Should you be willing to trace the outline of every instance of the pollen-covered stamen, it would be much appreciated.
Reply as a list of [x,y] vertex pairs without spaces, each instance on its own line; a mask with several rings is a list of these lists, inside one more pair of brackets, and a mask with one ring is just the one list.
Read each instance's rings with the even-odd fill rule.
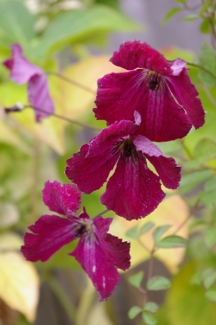
[[119,152],[120,154],[121,159],[130,158],[131,158],[134,163],[135,163],[138,157],[136,149],[133,143],[133,139],[131,138],[127,138],[129,139],[123,139],[119,141],[115,144],[115,149],[114,147],[113,153],[115,153]]

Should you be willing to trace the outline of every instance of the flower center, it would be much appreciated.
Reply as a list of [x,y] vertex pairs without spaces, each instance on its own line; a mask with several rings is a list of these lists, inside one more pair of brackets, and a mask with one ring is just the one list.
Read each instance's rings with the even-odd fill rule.
[[138,158],[136,149],[133,143],[132,137],[127,139],[123,139],[117,142],[115,145],[114,153],[119,152],[120,154],[121,159],[133,158],[132,159],[132,161],[135,163],[137,159]]
[[91,221],[89,220],[81,219],[74,225],[73,229],[74,237],[76,238],[85,237],[86,240],[90,242],[93,240],[94,242],[95,240],[95,235],[93,226]]
[[161,77],[159,74],[152,72],[148,72],[147,79],[148,77],[148,89],[152,90],[156,90],[157,91],[160,85]]

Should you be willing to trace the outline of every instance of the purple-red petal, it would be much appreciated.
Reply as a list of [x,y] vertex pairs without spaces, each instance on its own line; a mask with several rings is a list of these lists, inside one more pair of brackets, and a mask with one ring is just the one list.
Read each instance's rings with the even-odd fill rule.
[[43,194],[43,199],[44,203],[48,206],[50,210],[69,217],[73,216],[74,212],[78,210],[80,206],[81,202],[81,193],[75,185],[71,184],[61,184],[60,182],[56,181],[53,182],[47,181],[44,188],[42,192]]
[[129,254],[130,244],[126,242],[122,242],[122,240],[109,234],[104,234],[104,226],[102,231],[99,227],[103,219],[99,216],[93,220],[95,230],[95,238],[90,241],[84,237],[80,239],[80,240],[76,248],[70,255],[74,256],[81,265],[88,275],[92,281],[96,289],[99,294],[101,301],[106,299],[110,296],[117,285],[119,283],[120,277],[117,271],[117,267],[122,268],[123,270],[127,269],[130,265],[130,256]]
[[77,184],[78,188],[85,193],[89,194],[89,193],[100,188],[106,180],[111,170],[112,170],[118,159],[119,155],[115,150],[115,146],[117,141],[123,137],[128,135],[136,130],[138,126],[130,121],[120,121],[103,130],[95,137],[90,141],[89,145],[85,145],[81,147],[80,151],[67,160],[68,165],[65,172],[68,178]]
[[19,44],[13,44],[12,47],[12,57],[4,62],[5,67],[9,69],[10,71],[10,76],[13,81],[18,84],[22,84],[28,82],[32,76],[37,75],[41,75],[39,74],[43,73],[41,69],[28,61],[23,55],[22,53],[22,49]]
[[171,72],[170,68],[171,64],[165,59],[163,55],[146,43],[140,43],[139,41],[135,41],[131,42],[129,41],[124,43],[120,46],[119,50],[115,52],[110,60],[114,65],[119,66],[125,69],[129,70],[133,70],[139,68],[143,68],[154,71],[160,74],[164,75]]
[[134,121],[134,110],[138,111],[142,120],[139,132],[148,138],[152,141],[168,141],[183,137],[188,133],[192,126],[190,118],[185,112],[183,108],[177,103],[163,79],[161,79],[158,89],[150,90],[148,83],[148,76],[140,69],[121,73],[111,73],[98,80],[98,86],[97,97],[95,102],[97,107],[94,111],[96,118],[100,120],[106,120],[108,124],[125,119]]
[[51,97],[49,93],[49,89],[47,77],[43,72],[42,74],[31,77],[28,84],[28,95],[29,101],[33,107],[35,111],[36,119],[37,122],[40,122],[42,117],[43,118],[47,117],[53,114],[55,109],[54,104]]
[[179,76],[175,77],[168,77],[166,78],[166,82],[168,85],[170,90],[173,94],[179,104],[184,108],[188,115],[191,123],[196,129],[200,127],[204,124],[205,120],[205,113],[202,106],[200,99],[197,97],[198,93],[195,87],[191,82],[186,69],[184,69],[184,70]]
[[39,261],[44,261],[48,260],[51,256],[63,246],[74,240],[74,237],[72,229],[72,224],[70,220],[53,215],[43,215],[34,224],[29,227],[31,233],[27,232],[24,237],[24,244],[21,248],[21,251],[27,260],[34,262]]
[[148,139],[146,137],[138,135],[134,140],[134,144],[135,144],[137,150],[142,152],[155,168],[161,180],[166,187],[172,189],[176,189],[179,185],[179,184],[181,177],[181,167],[177,165],[174,159],[170,157],[170,158],[165,157],[159,148]]
[[113,210],[117,214],[129,220],[134,219],[138,219],[146,216],[156,209],[158,205],[163,199],[165,195],[161,189],[160,180],[158,176],[148,169],[145,159],[140,152],[138,159],[134,163],[131,158],[127,161],[121,159],[119,160],[115,172],[109,180],[107,185],[106,192],[101,197],[101,201],[108,209]]

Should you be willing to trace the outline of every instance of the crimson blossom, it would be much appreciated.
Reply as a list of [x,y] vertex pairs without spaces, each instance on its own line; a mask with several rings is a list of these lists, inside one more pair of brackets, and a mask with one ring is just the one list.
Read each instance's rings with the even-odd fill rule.
[[195,87],[191,82],[186,68],[186,62],[181,59],[177,59],[172,61],[167,61],[164,56],[147,44],[136,41],[132,42],[126,42],[121,45],[118,51],[114,52],[110,60],[115,65],[128,70],[123,72],[107,74],[102,78],[98,80],[98,87],[96,101],[96,107],[94,111],[96,118],[100,120],[106,120],[108,125],[124,119],[133,121],[134,111],[138,111],[142,118],[141,133],[152,141],[168,141],[183,137],[188,133],[192,126],[199,129],[204,123],[204,111],[200,99],[197,97],[198,93]]
[[55,215],[43,215],[34,224],[29,227],[31,233],[27,232],[24,237],[24,245],[20,248],[26,259],[33,262],[38,261],[46,261],[58,250],[63,246],[78,238],[80,239],[74,251],[68,254],[75,257],[92,281],[99,294],[101,301],[106,299],[113,291],[117,285],[120,279],[117,268],[124,270],[130,267],[130,256],[129,254],[130,244],[108,233],[109,227],[113,218],[108,218],[104,219],[100,216],[96,216],[94,219],[90,219],[84,208],[78,216],[73,213],[79,209],[81,193],[74,184],[62,184],[56,181],[52,182],[47,181],[43,190],[43,200],[50,210],[62,215],[66,215],[66,219]]
[[[111,171],[114,169],[112,175],[108,181],[105,193],[101,197],[101,201],[108,209],[112,210],[117,214],[130,220],[144,217],[153,211],[163,199],[165,195],[161,188],[160,179],[166,188],[175,189],[178,187],[181,176],[180,174],[181,168],[177,166],[174,159],[165,157],[158,147],[147,138],[140,134],[140,115],[135,110],[135,123],[128,120],[123,120],[115,123],[104,129],[87,144],[83,145],[78,153],[74,154],[71,158],[67,160],[66,174],[68,178],[74,182],[82,192],[88,194],[95,190],[99,189],[107,179]],[[157,175],[147,166],[147,160],[153,165],[158,175]]]
[[28,99],[35,111],[35,117],[37,122],[40,122],[42,117],[43,118],[50,116],[54,111],[54,106],[53,102],[49,93],[49,89],[47,77],[44,71],[35,65],[31,63],[23,56],[22,49],[19,44],[12,44],[12,57],[3,62],[4,66],[10,70],[10,77],[15,83],[20,84],[28,83]]

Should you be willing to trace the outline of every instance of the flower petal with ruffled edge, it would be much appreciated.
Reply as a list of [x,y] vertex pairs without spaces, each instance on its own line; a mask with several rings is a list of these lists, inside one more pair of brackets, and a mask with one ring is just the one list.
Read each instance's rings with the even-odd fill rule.
[[50,210],[68,217],[73,215],[79,208],[81,203],[81,193],[75,185],[71,184],[66,184],[62,185],[61,183],[57,181],[52,181],[54,182],[47,181],[42,192],[43,194],[43,199],[44,203],[48,206]]
[[120,277],[117,271],[117,267],[126,270],[130,265],[130,256],[129,254],[130,244],[126,242],[122,242],[122,240],[105,232],[104,231],[104,223],[106,229],[112,219],[104,219],[98,215],[93,221],[95,240],[91,239],[91,240],[86,239],[85,237],[81,238],[75,250],[70,255],[74,256],[89,276],[100,296],[100,300],[102,301],[108,298],[116,287],[120,280]]
[[146,216],[156,209],[159,204],[165,197],[165,193],[161,189],[160,178],[148,169],[145,158],[140,154],[138,160],[134,163],[131,159],[126,162],[120,159],[118,162],[115,172],[109,180],[107,185],[106,192],[101,197],[101,201],[108,209],[113,210],[117,214],[129,220],[134,219],[138,219]]
[[63,246],[74,240],[74,235],[72,229],[72,224],[71,220],[63,218],[53,215],[42,215],[35,223],[35,224],[30,226],[29,229],[32,233],[26,233],[24,237],[24,244],[21,248],[21,251],[27,260],[34,262],[39,261],[44,261],[48,260],[51,256]]
[[[108,177],[112,167],[116,166],[112,176],[108,181],[106,191],[101,197],[101,201],[107,208],[128,219],[138,219],[147,215],[153,211],[163,199],[165,195],[161,188],[160,180],[167,188],[176,189],[179,185],[181,168],[177,166],[174,159],[165,157],[158,147],[145,137],[139,134],[140,126],[139,128],[140,117],[138,112],[135,112],[136,125],[130,121],[123,121],[117,122],[102,131],[95,137],[91,140],[89,145],[84,145],[81,149],[81,153],[76,154],[67,161],[68,165],[66,169],[66,174],[72,181],[76,183],[79,189],[86,193],[90,193],[95,190],[101,187]],[[148,168],[146,160],[147,158],[155,168],[158,175],[156,175]],[[107,167],[112,162],[111,166]]]
[[123,137],[128,136],[128,134],[135,132],[138,126],[130,121],[120,121],[103,130],[87,144],[81,147],[80,152],[74,154],[71,158],[67,160],[67,165],[65,172],[68,178],[77,184],[78,188],[84,193],[88,194],[95,190],[99,189],[105,182],[110,172],[113,168],[117,161],[119,156],[113,151],[115,148],[115,144],[117,140]]
[[10,70],[10,76],[13,81],[18,84],[23,84],[28,82],[28,95],[29,101],[33,107],[35,111],[36,121],[40,122],[41,118],[50,116],[54,111],[54,105],[49,92],[48,82],[47,77],[43,70],[31,63],[23,56],[22,49],[19,44],[12,44],[12,57],[3,62],[4,66]]
[[137,150],[142,152],[155,168],[164,186],[170,189],[176,189],[179,185],[179,184],[181,177],[181,167],[177,165],[175,161],[172,157],[168,158],[164,156],[164,155],[159,148],[148,139],[146,137],[138,135],[134,140],[133,142]]
[[130,257],[129,252],[130,248],[130,244],[112,235],[107,233],[112,220],[111,218],[103,219],[100,215],[91,220],[85,210],[78,216],[72,214],[73,210],[77,208],[80,199],[80,195],[75,187],[69,184],[63,185],[56,181],[53,182],[47,182],[43,191],[43,198],[45,203],[50,209],[61,213],[65,210],[68,218],[63,218],[53,215],[43,215],[34,224],[29,227],[30,232],[26,233],[24,237],[24,245],[20,248],[26,259],[34,262],[39,261],[47,261],[58,249],[79,237],[77,248],[69,254],[75,257],[82,267],[88,274],[100,296],[100,300],[105,300],[113,291],[117,285],[120,279],[117,268],[124,270],[130,267]]
[[119,73],[111,73],[98,80],[98,86],[97,97],[95,102],[97,107],[94,110],[96,118],[102,120],[106,120],[108,125],[120,120],[125,119],[133,120],[133,113],[135,109],[140,113],[142,118],[141,133],[152,141],[167,141],[181,138],[187,134],[192,126],[198,128],[202,126],[204,122],[204,111],[200,101],[197,97],[197,92],[195,88],[191,83],[187,73],[186,64],[183,60],[179,59],[169,62],[158,52],[145,43],[136,42],[126,42],[121,45],[119,51],[114,52],[111,62],[130,71]]

